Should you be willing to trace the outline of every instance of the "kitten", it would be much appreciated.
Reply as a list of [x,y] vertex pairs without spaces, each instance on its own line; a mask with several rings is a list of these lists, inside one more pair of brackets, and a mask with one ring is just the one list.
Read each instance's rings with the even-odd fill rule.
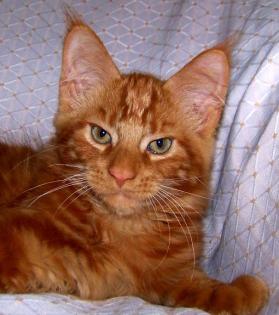
[[264,282],[256,277],[245,275],[228,284],[209,278],[201,269],[199,263],[202,247],[202,219],[205,213],[209,192],[209,181],[216,130],[221,115],[229,79],[229,56],[225,46],[217,46],[202,53],[164,83],[150,75],[135,73],[124,75],[119,72],[99,38],[84,22],[77,18],[69,17],[69,25],[64,44],[60,84],[59,107],[55,119],[56,134],[50,142],[36,151],[24,146],[0,145],[0,240],[0,291],[12,293],[41,292],[58,292],[64,294],[74,294],[84,299],[94,300],[126,295],[138,296],[153,303],[175,306],[196,307],[214,314],[255,315],[267,301],[268,290]]

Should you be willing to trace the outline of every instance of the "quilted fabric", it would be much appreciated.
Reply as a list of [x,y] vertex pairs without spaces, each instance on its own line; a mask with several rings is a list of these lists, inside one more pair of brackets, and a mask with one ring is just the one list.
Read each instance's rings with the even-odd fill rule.
[[[207,1],[191,0],[73,0],[69,2],[98,33],[121,70],[125,72],[138,70],[155,74],[162,78],[167,78],[191,59],[194,55],[237,31],[242,34],[234,50],[230,91],[218,136],[212,182],[213,195],[205,224],[206,244],[203,262],[206,270],[214,277],[229,281],[243,272],[262,276],[269,283],[271,295],[270,302],[261,314],[270,315],[279,314],[279,249],[278,148],[279,117],[278,113],[279,91],[279,5],[277,0],[213,0]],[[52,132],[52,119],[57,106],[57,91],[64,24],[60,1],[42,0],[1,0],[0,5],[0,139],[11,135],[18,140],[27,132],[34,135],[40,134],[46,140]],[[139,299],[127,297],[98,302],[87,302],[72,298],[52,295],[0,295],[0,314],[8,315],[37,314],[166,314],[206,314],[200,311],[181,309],[172,309],[151,305]]]

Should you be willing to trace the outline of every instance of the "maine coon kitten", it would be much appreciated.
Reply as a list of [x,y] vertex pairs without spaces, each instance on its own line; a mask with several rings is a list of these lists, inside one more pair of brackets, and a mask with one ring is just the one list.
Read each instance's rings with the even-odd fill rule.
[[172,306],[183,306],[196,307],[214,314],[228,314],[241,315],[256,314],[267,300],[268,290],[264,282],[253,276],[241,276],[228,285],[210,278],[200,269],[199,262],[202,246],[202,219],[206,210],[209,193],[209,182],[215,133],[222,110],[229,79],[229,58],[225,47],[219,46],[205,51],[165,82],[144,74],[120,74],[102,43],[93,31],[79,19],[75,18],[70,21],[64,44],[60,85],[59,108],[55,118],[56,134],[48,144],[35,152],[32,148],[0,144],[0,292],[45,292],[52,291],[94,300],[126,295],[138,296],[150,302]]

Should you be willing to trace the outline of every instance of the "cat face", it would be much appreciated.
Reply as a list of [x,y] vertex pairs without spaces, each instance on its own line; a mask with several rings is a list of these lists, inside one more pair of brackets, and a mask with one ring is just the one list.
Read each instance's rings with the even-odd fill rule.
[[106,50],[96,35],[89,27],[79,20],[72,20],[64,45],[63,58],[60,86],[60,104],[55,123],[57,130],[57,136],[67,147],[63,155],[66,162],[79,163],[84,166],[86,179],[95,195],[108,210],[119,215],[129,215],[158,207],[163,208],[177,202],[175,198],[179,195],[194,203],[191,192],[198,190],[201,195],[203,190],[207,191],[206,185],[202,188],[201,181],[207,182],[210,168],[214,132],[221,114],[222,102],[225,96],[228,77],[228,61],[223,50],[212,49],[195,58],[192,62],[167,81],[163,82],[151,76],[139,74],[121,75],[113,63]]
[[[87,168],[87,180],[97,194],[111,210],[127,214],[139,211],[162,198],[167,186],[183,188],[187,183],[187,179],[201,176],[202,160],[202,153],[196,154],[192,153],[191,144],[194,140],[198,141],[194,133],[186,125],[183,118],[183,113],[179,107],[170,106],[168,99],[168,93],[163,87],[161,82],[151,77],[142,75],[128,75],[112,83],[110,87],[86,97],[82,103],[83,110],[75,119],[75,123],[67,137],[68,143],[72,142],[71,149]],[[68,122],[68,128],[73,123]]]

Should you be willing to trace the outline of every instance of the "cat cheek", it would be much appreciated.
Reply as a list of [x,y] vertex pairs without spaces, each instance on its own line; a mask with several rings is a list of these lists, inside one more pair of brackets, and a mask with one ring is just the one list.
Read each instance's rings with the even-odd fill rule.
[[78,156],[76,152],[73,148],[69,148],[67,152],[67,153],[69,159],[74,161],[78,160]]

